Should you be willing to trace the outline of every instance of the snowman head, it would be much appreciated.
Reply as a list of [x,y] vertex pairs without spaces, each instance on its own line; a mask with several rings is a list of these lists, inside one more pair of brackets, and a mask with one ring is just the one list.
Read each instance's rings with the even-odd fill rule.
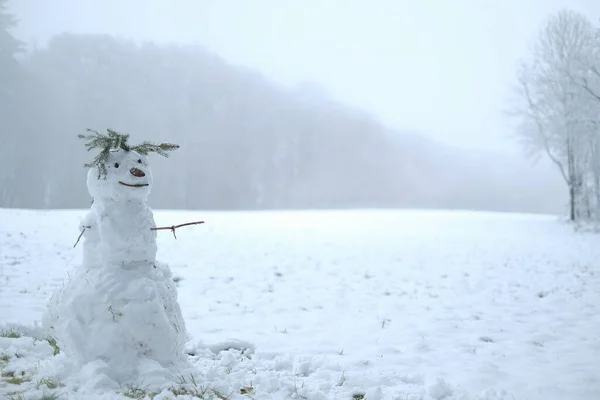
[[105,175],[98,178],[100,172],[98,167],[95,166],[89,169],[87,177],[87,184],[90,195],[96,200],[113,200],[117,201],[121,200],[134,199],[145,201],[150,193],[153,182],[151,169],[147,157],[133,150],[127,151],[120,149],[116,149],[110,151],[107,159],[105,163]]
[[147,155],[153,151],[168,158],[168,151],[176,150],[179,146],[168,143],[155,144],[147,142],[131,147],[127,142],[129,134],[121,134],[108,129],[106,135],[87,129],[94,134],[86,136],[79,134],[80,138],[88,140],[86,146],[88,150],[97,149],[101,150],[92,162],[84,165],[90,168],[87,177],[88,191],[95,200],[120,200],[135,199],[145,201],[150,193],[153,181]]

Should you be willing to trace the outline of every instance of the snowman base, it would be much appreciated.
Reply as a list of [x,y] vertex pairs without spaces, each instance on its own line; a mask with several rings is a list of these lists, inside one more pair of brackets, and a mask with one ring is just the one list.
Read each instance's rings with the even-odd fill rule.
[[56,339],[58,345],[76,369],[99,361],[107,367],[107,377],[119,381],[127,381],[139,374],[140,366],[156,363],[168,370],[177,370],[188,365],[185,346],[187,340],[185,323],[177,299],[177,293],[170,270],[166,264],[156,262],[121,265],[105,265],[101,268],[77,269],[65,286],[57,291],[50,301],[43,323],[49,334]]

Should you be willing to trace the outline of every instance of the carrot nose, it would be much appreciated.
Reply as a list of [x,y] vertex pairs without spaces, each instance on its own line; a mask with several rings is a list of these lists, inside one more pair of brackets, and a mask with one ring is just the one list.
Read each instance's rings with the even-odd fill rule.
[[131,174],[137,177],[144,177],[145,175],[145,173],[141,170],[137,168],[131,168],[130,171]]

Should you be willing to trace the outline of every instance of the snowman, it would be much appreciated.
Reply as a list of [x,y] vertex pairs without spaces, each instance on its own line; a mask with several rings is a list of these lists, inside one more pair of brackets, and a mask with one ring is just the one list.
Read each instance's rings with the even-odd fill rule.
[[152,174],[147,155],[152,152],[165,156],[179,146],[168,144],[157,145],[145,142],[137,146],[128,146],[128,136],[109,130],[106,136],[93,131],[91,135],[79,137],[88,140],[87,150],[100,149],[100,153],[88,167],[87,186],[93,201],[91,208],[80,224],[83,240],[83,262],[51,299],[43,320],[44,327],[57,342],[62,351],[79,369],[91,363],[103,363],[106,374],[112,379],[121,382],[142,374],[150,368],[176,369],[187,364],[184,346],[187,340],[186,327],[177,299],[177,293],[169,266],[157,261],[156,227],[152,212],[146,202],[152,188]]

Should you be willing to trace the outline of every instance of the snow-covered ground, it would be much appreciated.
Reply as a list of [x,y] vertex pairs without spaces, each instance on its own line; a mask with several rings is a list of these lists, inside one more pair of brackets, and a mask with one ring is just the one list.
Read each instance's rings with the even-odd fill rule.
[[[181,387],[205,393],[203,398],[306,399],[455,399],[506,400],[600,399],[600,236],[577,232],[547,216],[458,212],[400,211],[216,213],[154,211],[158,226],[205,219],[207,224],[178,229],[176,241],[168,231],[159,232],[157,259],[169,263],[178,283],[179,300],[192,341],[188,345],[196,372],[185,371]],[[104,392],[99,382],[96,397],[71,392],[69,377],[54,376],[47,366],[55,351],[37,329],[47,302],[70,269],[81,262],[81,244],[74,248],[79,220],[88,210],[50,212],[0,209],[0,337],[16,331],[24,336],[0,338],[0,399],[53,399],[117,399],[140,396],[152,375],[138,387]],[[164,391],[155,399],[174,398],[173,391]]]

